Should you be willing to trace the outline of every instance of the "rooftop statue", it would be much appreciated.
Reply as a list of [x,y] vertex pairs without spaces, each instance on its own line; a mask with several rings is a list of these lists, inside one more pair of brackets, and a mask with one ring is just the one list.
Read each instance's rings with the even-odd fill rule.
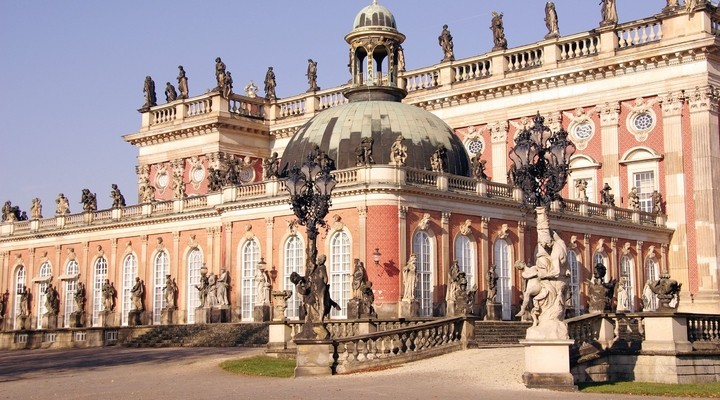
[[360,166],[374,164],[374,160],[372,155],[373,149],[373,145],[374,141],[372,137],[363,137],[358,145],[355,150],[356,160],[356,166]]
[[451,61],[455,60],[454,53],[454,49],[453,38],[448,29],[448,25],[443,25],[442,31],[438,38],[439,44],[443,51],[443,58],[441,62]]
[[635,210],[640,210],[640,199],[638,195],[637,188],[635,187],[634,186],[628,194],[628,205],[630,209]]
[[222,95],[225,99],[230,98],[233,92],[233,80],[230,72],[228,71],[227,71],[224,77]]
[[480,160],[478,156],[471,157],[472,174],[475,179],[482,180],[488,180],[488,177],[485,171],[486,169],[486,160]]
[[549,39],[556,38],[560,36],[558,22],[558,18],[556,10],[555,5],[552,1],[547,1],[545,8],[545,21],[548,32],[545,36],[545,39]]
[[263,173],[266,180],[274,178],[277,178],[279,174],[278,169],[279,160],[278,159],[278,153],[274,151],[271,157],[263,161]]
[[41,200],[38,198],[33,198],[31,204],[30,212],[31,214],[32,219],[39,219],[43,218],[42,213],[42,207]]
[[95,193],[91,193],[89,189],[86,188],[82,190],[81,198],[81,202],[80,202],[83,206],[83,211],[88,212],[97,211],[97,202]]
[[321,89],[317,83],[317,62],[312,60],[313,59],[308,59],[308,64],[307,71],[306,75],[308,80],[309,88],[307,92],[313,92]]
[[166,101],[169,102],[175,101],[178,97],[177,92],[175,88],[170,82],[166,82],[166,87],[165,91]]
[[252,81],[244,87],[246,96],[252,98],[256,98],[257,96],[258,87],[255,85],[253,81]]
[[268,68],[265,78],[264,83],[265,98],[271,100],[276,99],[276,80],[274,71],[272,66]]
[[439,173],[447,172],[448,159],[447,158],[447,150],[443,144],[438,144],[434,153],[432,154],[430,162],[431,164],[431,170],[434,172],[441,172]]
[[144,112],[150,109],[149,108],[157,105],[157,101],[155,88],[155,84],[150,76],[146,76],[144,83],[143,90],[144,95],[145,99],[145,103],[140,110]]
[[215,66],[215,73],[217,85],[212,91],[223,93],[225,78],[226,71],[226,67],[219,56],[215,60],[216,65]]
[[390,165],[404,166],[407,158],[407,146],[403,143],[404,137],[400,134],[396,139],[391,146],[390,153]]
[[111,187],[111,191],[110,196],[113,201],[112,206],[112,208],[119,208],[124,207],[126,206],[126,202],[124,197],[118,187],[117,184],[112,184]]
[[187,99],[189,96],[188,79],[184,70],[183,66],[178,66],[179,73],[177,78],[179,95],[178,94],[178,99]]
[[56,207],[56,216],[61,216],[66,215],[70,213],[69,205],[69,201],[62,192],[57,196],[56,202],[57,206]]
[[600,26],[614,25],[618,23],[618,16],[616,6],[616,0],[600,0],[601,10],[601,15],[602,19],[600,23]]
[[492,30],[494,43],[493,51],[507,49],[507,42],[504,31],[503,18],[503,14],[493,11],[492,14],[491,25],[490,29]]
[[603,188],[601,191],[601,199],[600,204],[606,205],[614,207],[615,206],[615,202],[614,195],[609,193],[612,189],[608,183],[605,183]]

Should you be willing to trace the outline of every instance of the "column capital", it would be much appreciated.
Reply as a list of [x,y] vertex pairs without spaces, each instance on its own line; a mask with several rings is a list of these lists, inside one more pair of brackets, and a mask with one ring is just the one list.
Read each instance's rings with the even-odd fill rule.
[[398,209],[398,217],[401,219],[405,219],[407,215],[408,207],[406,206],[399,206]]
[[491,123],[486,126],[486,130],[490,132],[491,138],[491,143],[507,143],[507,136],[509,129],[509,125],[507,121],[499,121]]
[[358,208],[357,206],[358,216],[361,218],[366,218],[367,216],[367,207],[365,206],[359,206]]
[[442,212],[441,215],[441,223],[445,225],[446,225],[449,223],[450,215],[451,217],[451,212]]
[[663,113],[666,116],[680,116],[682,112],[682,108],[685,98],[682,92],[678,91],[674,91],[659,95],[659,99],[662,107]]
[[688,100],[690,107],[690,112],[702,112],[709,111],[718,112],[718,91],[715,87],[707,85],[703,87],[696,87],[692,90],[686,91]]
[[596,106],[596,111],[600,118],[600,122],[601,126],[618,126],[619,122],[620,104],[619,102],[608,102]]

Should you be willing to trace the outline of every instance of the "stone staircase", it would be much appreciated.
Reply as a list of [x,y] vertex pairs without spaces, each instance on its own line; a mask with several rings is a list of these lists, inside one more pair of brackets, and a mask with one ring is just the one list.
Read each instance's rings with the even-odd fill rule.
[[235,324],[168,325],[146,328],[124,341],[123,345],[127,347],[234,347],[239,346],[246,347],[265,346],[268,341],[268,325],[260,323],[239,323]]
[[525,339],[527,329],[531,326],[531,322],[505,321],[475,321],[475,330],[474,347],[480,348],[497,347],[504,347],[519,346],[519,340]]

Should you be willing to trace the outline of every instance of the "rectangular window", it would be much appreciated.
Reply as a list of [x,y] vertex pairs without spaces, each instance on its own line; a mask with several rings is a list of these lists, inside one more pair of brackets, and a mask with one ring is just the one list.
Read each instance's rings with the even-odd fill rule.
[[637,189],[638,195],[640,202],[640,210],[646,212],[652,212],[653,207],[652,202],[652,194],[654,190],[656,190],[654,171],[642,171],[633,173],[633,184]]

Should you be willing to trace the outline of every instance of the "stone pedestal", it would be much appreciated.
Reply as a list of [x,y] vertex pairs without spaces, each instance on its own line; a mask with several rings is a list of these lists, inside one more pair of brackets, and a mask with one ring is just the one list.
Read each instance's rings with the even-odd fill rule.
[[253,318],[254,322],[265,322],[270,321],[270,307],[267,303],[263,305],[258,305],[254,306],[253,311]]
[[644,320],[644,325],[645,339],[642,343],[642,351],[667,351],[671,352],[684,351],[692,351],[692,344],[688,341],[687,332],[687,323],[686,318],[680,318],[671,313],[658,313],[662,316],[647,316]]
[[116,326],[115,315],[115,313],[111,311],[103,311],[98,314],[99,322],[99,326],[102,327],[112,327]]
[[48,329],[52,330],[57,329],[58,325],[57,322],[58,318],[58,314],[53,314],[47,313],[42,316],[41,323],[41,328],[44,329]]
[[230,321],[230,308],[226,305],[221,306],[217,306],[210,309],[210,323],[224,323]]
[[176,324],[177,310],[174,308],[167,307],[169,308],[163,308],[161,311],[161,325],[171,325]]
[[294,372],[294,377],[313,376],[321,376],[332,375],[331,362],[333,362],[331,348],[332,340],[294,340],[297,346],[296,365]]
[[133,326],[140,326],[148,324],[147,317],[144,311],[134,310],[128,311],[128,325],[132,327]]
[[399,318],[413,318],[418,316],[419,304],[414,300],[410,301],[406,300],[402,300],[400,303],[400,313]]
[[71,314],[69,320],[70,327],[74,328],[78,328],[85,327],[86,321],[86,316],[84,312],[82,311],[76,311],[72,313]]
[[284,323],[271,323],[269,326],[269,335],[267,347],[269,349],[287,349],[287,344],[291,339],[292,328],[288,325]]
[[194,318],[194,323],[197,324],[205,324],[210,323],[210,318],[211,314],[210,309],[209,307],[199,307],[195,309],[194,314],[195,320]]
[[488,303],[486,306],[486,314],[484,319],[490,321],[498,321],[502,319],[502,304],[498,303]]
[[573,340],[520,340],[520,343],[525,346],[525,371],[523,375],[523,381],[527,388],[538,388],[565,391],[576,391],[578,387],[574,384],[574,380],[570,371],[569,348],[574,342]]
[[26,330],[30,329],[30,317],[21,315],[16,317],[16,329],[19,330]]

